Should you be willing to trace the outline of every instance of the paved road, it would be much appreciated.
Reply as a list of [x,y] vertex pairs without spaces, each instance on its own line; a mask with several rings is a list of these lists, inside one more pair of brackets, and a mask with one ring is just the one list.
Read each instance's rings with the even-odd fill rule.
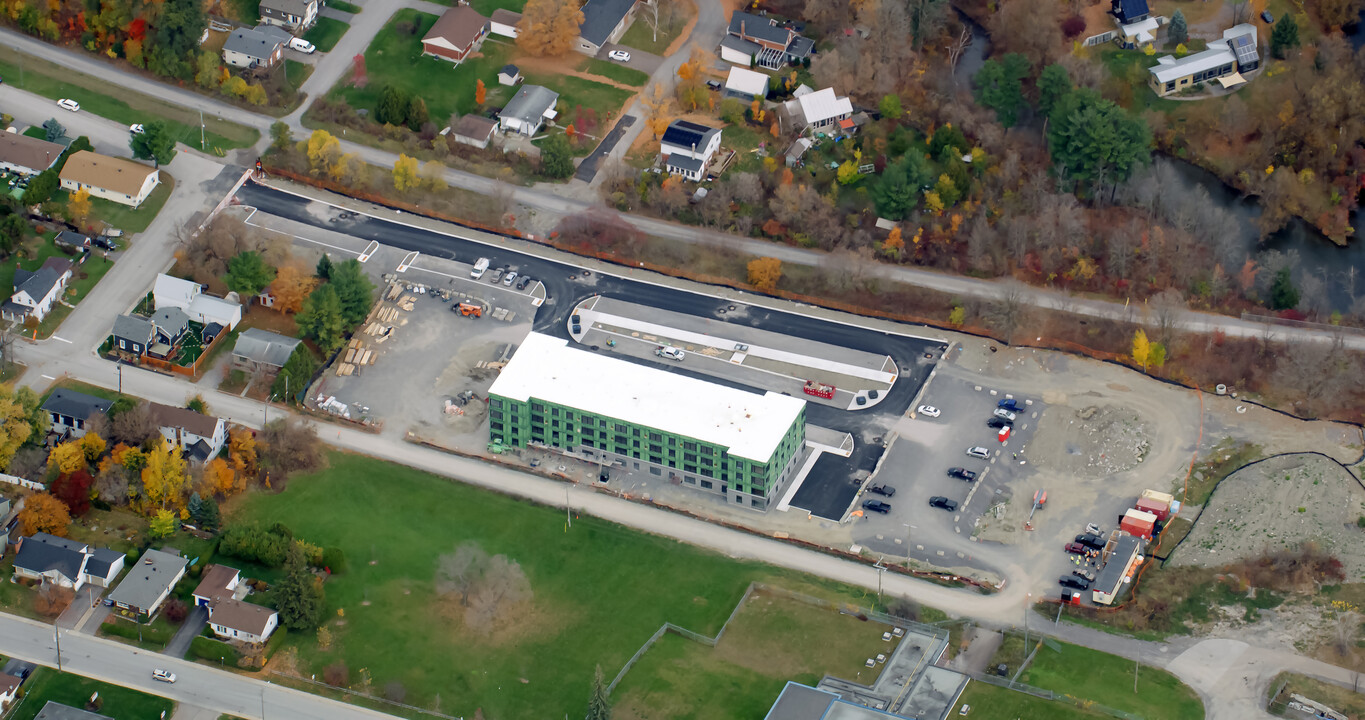
[[[204,665],[145,651],[106,639],[63,631],[60,638],[63,669],[81,675],[167,697],[181,703],[247,718],[289,718],[293,720],[374,720],[390,716],[299,691],[278,686]],[[56,665],[53,627],[36,621],[0,613],[0,652],[9,657],[49,666]],[[169,684],[152,680],[151,673],[157,667],[176,673],[177,683]]]

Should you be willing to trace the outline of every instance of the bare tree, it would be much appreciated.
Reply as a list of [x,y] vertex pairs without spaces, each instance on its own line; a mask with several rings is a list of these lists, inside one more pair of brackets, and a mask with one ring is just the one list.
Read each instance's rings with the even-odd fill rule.
[[470,595],[487,571],[490,558],[477,542],[466,542],[457,546],[454,553],[441,555],[438,560],[435,582],[436,591],[440,594],[458,594],[462,606],[468,607]]
[[9,474],[30,480],[42,482],[44,478],[46,469],[47,453],[41,446],[29,445],[21,448],[16,452],[6,470]]
[[1186,305],[1184,297],[1180,291],[1173,288],[1167,288],[1151,298],[1149,302],[1157,332],[1157,341],[1169,348],[1180,314],[1186,310]]
[[1026,289],[1023,283],[1012,278],[1001,283],[998,299],[987,310],[986,319],[1002,333],[1005,343],[1012,344],[1014,333],[1025,323],[1027,307]]
[[957,83],[956,68],[962,56],[965,52],[972,42],[972,34],[969,26],[964,24],[961,29],[959,35],[950,43],[946,47],[948,55],[949,64],[952,76],[955,87]]
[[1251,6],[1249,0],[1231,0],[1231,6],[1233,15],[1231,22],[1233,26],[1245,23],[1249,20],[1251,12]]
[[297,471],[305,472],[322,466],[322,446],[313,424],[290,417],[271,422],[260,435],[264,448],[260,451],[261,465],[282,475]]
[[1361,622],[1360,616],[1356,612],[1347,611],[1338,615],[1333,626],[1333,640],[1334,648],[1341,657],[1349,657],[1353,652],[1356,645],[1356,639],[1359,633]]
[[117,414],[112,421],[110,431],[111,439],[118,443],[122,443],[134,447],[139,446],[160,435],[159,425],[153,417],[149,404],[145,402],[139,402],[135,406]]
[[466,624],[476,631],[488,633],[500,618],[533,599],[530,583],[519,563],[500,554],[491,557],[476,592],[472,596],[465,618]]

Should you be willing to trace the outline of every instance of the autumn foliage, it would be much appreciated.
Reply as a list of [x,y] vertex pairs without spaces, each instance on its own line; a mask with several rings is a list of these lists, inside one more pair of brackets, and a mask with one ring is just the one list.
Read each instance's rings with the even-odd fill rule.
[[26,536],[39,532],[44,532],[58,536],[65,536],[71,519],[68,508],[62,501],[47,493],[36,493],[27,497],[23,508],[18,515],[21,528],[21,534]]
[[482,79],[476,80],[475,99],[475,103],[482,106],[486,100],[486,87]]
[[318,284],[318,279],[296,263],[289,263],[278,268],[276,276],[270,286],[271,293],[275,299],[274,309],[284,313],[296,313],[300,311],[304,300]]
[[516,45],[527,54],[538,57],[556,57],[564,55],[574,47],[584,15],[575,0],[529,0],[523,10],[521,19],[517,25]]
[[747,266],[748,283],[760,291],[767,292],[774,291],[781,276],[781,262],[778,258],[762,257],[749,262]]

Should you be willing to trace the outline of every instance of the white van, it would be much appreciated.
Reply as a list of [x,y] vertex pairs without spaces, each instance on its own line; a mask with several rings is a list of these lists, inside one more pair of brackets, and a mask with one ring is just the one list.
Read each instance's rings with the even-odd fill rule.
[[476,262],[471,271],[470,276],[473,279],[480,279],[488,269],[491,261],[487,258],[479,258]]
[[315,52],[315,46],[311,43],[301,38],[294,37],[289,42],[290,48],[306,54],[311,54]]

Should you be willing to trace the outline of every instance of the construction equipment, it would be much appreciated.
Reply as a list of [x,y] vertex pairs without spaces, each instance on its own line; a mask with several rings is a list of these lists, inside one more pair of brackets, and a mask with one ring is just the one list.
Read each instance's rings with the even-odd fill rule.
[[810,395],[830,400],[833,396],[836,388],[834,386],[812,381],[807,381],[803,388],[804,393]]
[[483,311],[481,306],[463,302],[459,302],[454,308],[460,315],[468,317],[478,318],[482,317]]

